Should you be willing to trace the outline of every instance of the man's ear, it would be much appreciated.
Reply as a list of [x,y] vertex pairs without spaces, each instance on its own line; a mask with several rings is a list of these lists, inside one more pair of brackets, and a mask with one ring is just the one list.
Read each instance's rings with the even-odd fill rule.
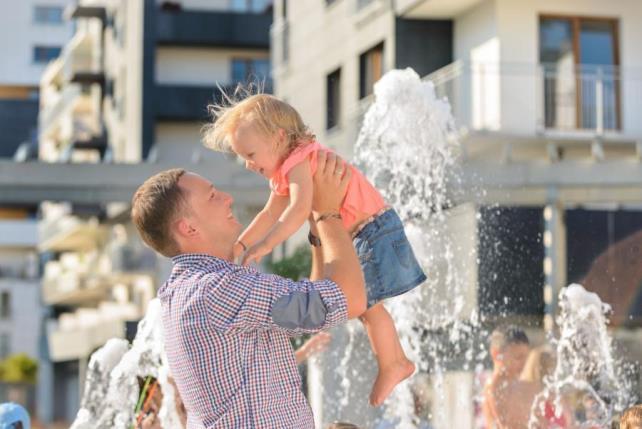
[[175,233],[182,237],[187,238],[193,237],[197,234],[197,230],[193,226],[189,220],[181,216],[174,224]]

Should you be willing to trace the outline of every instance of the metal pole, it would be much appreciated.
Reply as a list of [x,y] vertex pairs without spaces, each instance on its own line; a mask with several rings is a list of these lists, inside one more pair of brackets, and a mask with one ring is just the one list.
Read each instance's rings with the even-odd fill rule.
[[599,67],[597,71],[596,84],[595,92],[596,114],[596,131],[598,135],[602,135],[604,131],[603,115],[604,110],[603,83],[603,76],[601,67]]
[[566,286],[567,265],[566,260],[566,227],[564,217],[564,208],[559,201],[554,201],[545,206],[544,212],[544,248],[545,252],[544,263],[544,276],[545,280],[544,289],[544,326],[547,331],[551,331],[554,326],[554,319],[558,305],[558,296],[561,289]]

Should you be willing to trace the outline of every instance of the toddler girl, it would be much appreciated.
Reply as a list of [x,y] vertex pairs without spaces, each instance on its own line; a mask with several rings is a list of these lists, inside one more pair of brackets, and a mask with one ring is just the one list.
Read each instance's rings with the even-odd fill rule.
[[[317,142],[295,109],[288,104],[270,95],[257,94],[238,102],[231,101],[225,106],[213,106],[215,123],[207,128],[204,145],[215,150],[231,150],[245,160],[245,167],[269,179],[271,193],[266,205],[241,235],[234,249],[235,257],[243,255],[243,263],[257,262],[298,230],[311,214],[313,180],[318,152],[329,150]],[[339,214],[345,227],[351,235],[363,270],[367,290],[368,308],[360,317],[365,327],[378,363],[379,370],[370,395],[370,404],[381,405],[397,384],[414,373],[415,365],[408,360],[402,348],[392,319],[380,301],[404,293],[423,283],[426,278],[415,257],[397,213],[386,205],[381,195],[358,170],[351,166],[352,176]],[[315,246],[323,245],[318,238],[309,234],[310,243]]]

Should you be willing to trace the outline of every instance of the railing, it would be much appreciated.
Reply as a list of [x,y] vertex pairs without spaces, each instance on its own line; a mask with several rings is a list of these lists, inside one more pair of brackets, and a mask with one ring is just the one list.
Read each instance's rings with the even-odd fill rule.
[[60,93],[50,96],[51,98],[45,107],[40,111],[39,126],[41,134],[46,134],[49,129],[59,121],[61,116],[66,113],[72,104],[81,97],[88,97],[90,93],[89,87],[78,84],[67,84]]
[[548,64],[476,63],[457,61],[436,71],[424,78],[433,82],[438,96],[448,98],[454,115],[460,125],[473,130],[541,131],[546,130],[569,131],[588,131],[598,134],[609,132],[622,132],[626,117],[642,107],[642,72],[609,66],[564,66]]

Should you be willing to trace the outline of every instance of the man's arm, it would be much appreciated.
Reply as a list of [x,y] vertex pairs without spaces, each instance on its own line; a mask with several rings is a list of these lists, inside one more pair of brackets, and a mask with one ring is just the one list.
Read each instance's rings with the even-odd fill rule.
[[229,332],[234,330],[275,329],[291,334],[311,333],[327,329],[345,321],[347,317],[356,317],[365,311],[366,303],[364,283],[358,259],[349,237],[340,219],[328,218],[319,221],[319,217],[336,214],[346,192],[349,174],[344,175],[343,163],[338,164],[335,158],[320,157],[315,182],[315,192],[320,195],[313,200],[313,211],[323,246],[322,280],[315,281],[305,280],[297,282],[274,275],[264,274],[247,267],[238,267],[232,272],[226,274],[214,273],[206,281],[211,282],[207,297],[210,317],[216,329]]
[[[317,170],[314,176],[314,195],[312,209],[317,231],[322,244],[320,248],[323,262],[322,277],[331,280],[338,285],[346,297],[347,303],[348,318],[356,318],[366,310],[367,303],[363,273],[351,239],[344,226],[339,214],[339,209],[343,201],[351,175],[351,171],[344,162],[333,154],[323,151],[318,153],[318,161]],[[317,262],[318,268],[321,256],[313,254],[313,263]],[[313,266],[313,275],[318,274]],[[340,192],[335,191],[339,186]]]

